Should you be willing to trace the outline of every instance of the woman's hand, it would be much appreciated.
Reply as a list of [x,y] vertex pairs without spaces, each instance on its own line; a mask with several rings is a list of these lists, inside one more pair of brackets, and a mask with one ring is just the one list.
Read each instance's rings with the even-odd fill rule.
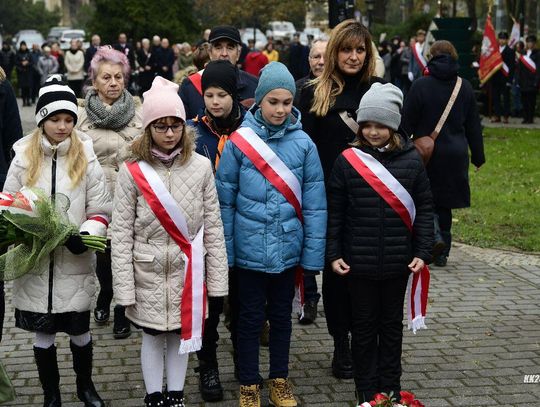
[[423,268],[425,265],[424,261],[421,259],[417,257],[414,257],[412,261],[408,266],[409,269],[414,273],[416,273],[423,269]]
[[342,258],[339,258],[331,263],[332,270],[339,275],[343,275],[347,274],[350,270],[350,266],[346,264]]

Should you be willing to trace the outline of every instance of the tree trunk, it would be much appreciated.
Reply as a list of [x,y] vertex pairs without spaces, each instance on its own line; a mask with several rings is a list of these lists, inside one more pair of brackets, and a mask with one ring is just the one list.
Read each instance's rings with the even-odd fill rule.
[[528,30],[530,36],[532,34],[536,35],[537,31],[537,0],[528,0],[525,4],[525,17],[526,15],[525,21],[528,26]]
[[471,25],[471,29],[474,33],[477,29],[477,20],[476,5],[476,1],[474,0],[467,0],[467,4],[468,14],[471,19],[472,19]]

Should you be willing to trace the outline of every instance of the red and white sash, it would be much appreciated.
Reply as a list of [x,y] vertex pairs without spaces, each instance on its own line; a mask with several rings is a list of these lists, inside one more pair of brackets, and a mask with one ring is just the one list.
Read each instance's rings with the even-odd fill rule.
[[503,64],[501,70],[502,74],[506,77],[508,77],[510,72],[509,69],[509,68],[507,64],[503,62]]
[[163,227],[180,248],[184,255],[185,266],[184,281],[181,303],[181,341],[179,353],[183,354],[200,350],[202,346],[202,339],[206,308],[206,289],[204,277],[204,247],[203,243],[204,227],[202,226],[193,240],[190,240],[186,217],[172,196],[155,170],[145,161],[127,163],[128,168],[141,193]]
[[202,89],[202,75],[204,71],[204,69],[190,75],[189,78],[192,83],[200,95],[202,95],[203,94]]
[[[268,145],[250,128],[246,127],[238,128],[228,139],[235,144],[249,159],[259,171],[286,199],[293,207],[300,221],[303,223],[302,204],[302,188],[298,179],[286,165]],[[304,297],[303,269],[298,267],[295,280],[296,293],[293,306],[295,310],[303,315]]]
[[[412,232],[416,211],[413,199],[408,192],[399,182],[380,162],[370,155],[356,148],[351,148],[344,151],[343,155],[364,180],[393,208],[406,225],[408,229]],[[430,275],[427,265],[419,272],[410,274],[407,289],[407,308],[408,328],[413,330],[414,334],[419,329],[426,328],[425,322]]]
[[423,73],[426,68],[427,64],[427,62],[423,54],[423,52],[424,44],[420,44],[419,42],[416,42],[414,46],[415,47],[412,47],[413,54],[416,61],[420,67],[420,70],[421,74]]
[[532,74],[536,74],[536,64],[533,59],[529,56],[525,54],[521,54],[519,58],[521,62]]

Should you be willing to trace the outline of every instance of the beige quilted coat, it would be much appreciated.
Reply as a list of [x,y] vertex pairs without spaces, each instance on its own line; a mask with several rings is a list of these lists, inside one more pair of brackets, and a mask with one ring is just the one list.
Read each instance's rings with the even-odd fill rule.
[[[114,201],[112,233],[112,263],[114,291],[117,304],[127,306],[126,313],[129,319],[141,326],[164,331],[168,331],[180,328],[180,308],[184,275],[184,261],[179,247],[170,237],[160,223],[141,194],[125,164],[122,164],[118,175]],[[160,161],[152,165],[186,216],[191,240],[194,236],[204,222],[204,242],[206,253],[206,282],[209,296],[225,296],[228,292],[228,265],[219,206],[213,173],[210,160],[194,152],[186,164],[180,165],[178,158],[169,170]]]
[[79,106],[77,128],[87,134],[92,138],[95,152],[102,167],[103,167],[109,189],[109,193],[113,196],[116,182],[116,178],[120,165],[122,161],[119,157],[120,152],[133,140],[143,133],[142,122],[142,105],[138,96],[135,100],[135,115],[125,128],[119,131],[116,131],[108,129],[98,128],[90,122],[86,111],[84,99],[78,99]]
[[[103,215],[110,217],[112,201],[107,191],[103,172],[93,151],[91,138],[79,132],[88,161],[86,175],[75,188],[71,188],[71,180],[67,172],[67,152],[72,139],[68,138],[57,146],[55,192],[67,195],[70,201],[70,206],[67,213],[70,221],[76,225],[82,225],[90,216]],[[91,249],[80,255],[75,255],[62,245],[54,251],[53,263],[52,298],[52,313],[60,313],[73,311],[81,312],[90,310],[95,291],[95,254]],[[13,305],[20,310],[42,313],[47,313],[49,296],[49,262],[40,265],[42,272],[37,274],[27,274],[15,280],[13,284]],[[25,182],[26,170],[29,164],[25,154],[26,147],[32,136],[26,136],[14,144],[15,157],[10,167],[4,187],[4,191],[13,193],[21,189]],[[50,143],[43,137],[44,160],[41,174],[35,186],[47,193],[51,193],[54,151]]]

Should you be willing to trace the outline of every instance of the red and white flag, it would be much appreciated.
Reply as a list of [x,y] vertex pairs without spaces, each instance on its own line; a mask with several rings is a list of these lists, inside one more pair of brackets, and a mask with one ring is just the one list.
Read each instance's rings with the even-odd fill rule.
[[[372,156],[356,148],[350,148],[342,152],[345,158],[359,174],[389,205],[400,217],[412,234],[416,211],[414,201],[410,194],[388,170],[377,160]],[[419,272],[410,274],[407,289],[407,312],[408,326],[415,334],[418,329],[426,329],[425,321],[427,309],[430,274],[429,269],[426,264]]]
[[510,48],[514,48],[519,41],[520,39],[520,24],[514,18],[514,21],[511,32],[509,40],[508,45]]
[[127,163],[127,167],[144,198],[164,228],[181,250],[184,256],[185,269],[184,274],[184,284],[181,301],[181,340],[179,353],[183,354],[200,350],[202,346],[202,339],[206,309],[206,289],[204,277],[204,247],[203,243],[204,227],[201,226],[194,240],[190,240],[186,217],[172,196],[155,170],[145,161]]
[[[293,207],[301,223],[303,223],[302,204],[302,188],[298,179],[286,165],[268,145],[250,128],[246,127],[242,127],[237,130],[230,136],[229,140],[239,148],[249,159],[258,170],[286,199]],[[302,267],[298,267],[295,278],[295,296],[293,302],[293,310],[303,316],[304,298],[304,294],[303,271]]]
[[502,56],[499,50],[499,46],[493,25],[492,26],[491,17],[488,13],[486,21],[481,50],[478,74],[480,81],[482,85],[489,80],[494,73],[501,69],[503,62]]

